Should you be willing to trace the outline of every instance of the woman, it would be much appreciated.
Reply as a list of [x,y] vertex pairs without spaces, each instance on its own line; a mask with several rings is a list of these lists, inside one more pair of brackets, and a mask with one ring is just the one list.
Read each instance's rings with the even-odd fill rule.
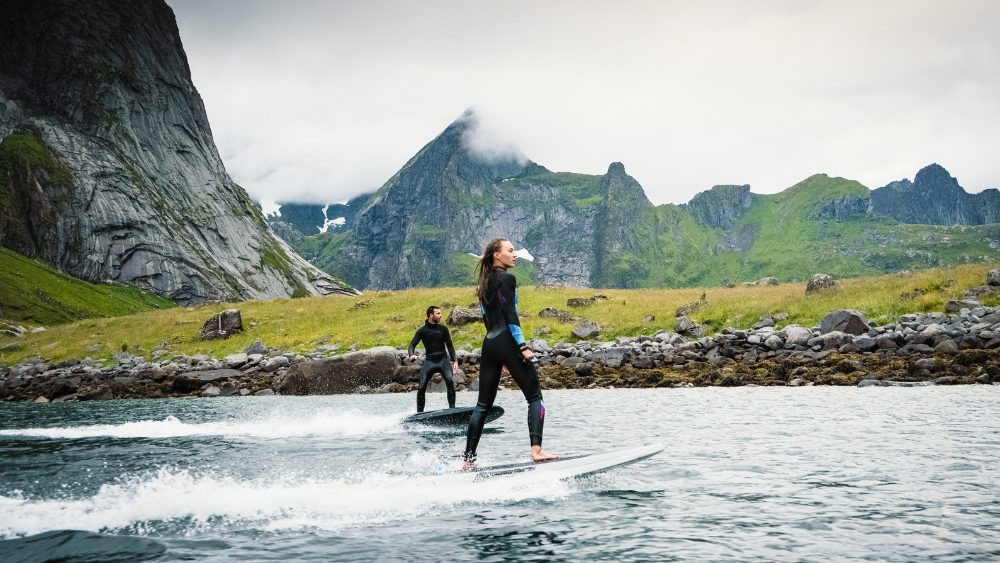
[[516,278],[506,271],[515,265],[516,255],[512,244],[504,239],[495,239],[489,242],[477,267],[478,282],[476,291],[484,317],[487,333],[483,343],[480,364],[479,397],[468,428],[464,470],[475,466],[476,452],[487,414],[492,408],[498,388],[502,370],[505,366],[528,400],[528,426],[531,444],[531,456],[533,461],[558,458],[542,450],[542,434],[545,411],[533,352],[526,345],[518,320]]

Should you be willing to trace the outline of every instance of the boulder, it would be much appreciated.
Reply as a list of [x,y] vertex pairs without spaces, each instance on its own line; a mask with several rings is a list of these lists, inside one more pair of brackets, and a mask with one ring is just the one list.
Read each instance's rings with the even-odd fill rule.
[[890,334],[879,334],[874,340],[879,349],[886,350],[894,350],[898,348],[898,345]]
[[594,299],[580,298],[569,298],[567,301],[567,306],[572,307],[590,307],[594,303]]
[[819,273],[814,275],[812,279],[807,284],[806,293],[808,294],[832,288],[837,285],[837,281],[831,276],[826,274]]
[[253,395],[255,396],[271,396],[275,395],[274,391],[272,389],[266,388],[268,389],[263,389],[258,391]]
[[235,309],[228,309],[215,315],[205,322],[200,332],[201,340],[214,340],[227,338],[243,330],[241,315],[239,310]]
[[450,326],[459,326],[476,322],[482,322],[484,318],[480,309],[467,308],[456,306],[450,312],[446,320],[446,324]]
[[869,322],[864,313],[858,310],[843,309],[829,312],[823,318],[820,323],[820,332],[824,334],[834,331],[838,331],[854,335],[866,334],[870,329]]
[[760,286],[771,285],[776,286],[780,284],[777,279],[773,277],[764,277],[756,283]]
[[236,353],[228,355],[224,359],[224,365],[229,368],[238,368],[242,366],[248,362],[248,354],[244,353]]
[[989,270],[987,277],[987,285],[994,286],[1000,286],[1000,270]]
[[813,337],[812,331],[804,327],[796,325],[785,326],[783,330],[787,337],[786,342],[787,345],[793,345],[806,346],[808,341]]
[[923,369],[932,370],[935,366],[936,362],[935,358],[923,358],[915,362],[915,368],[919,369]]
[[221,390],[217,387],[213,385],[209,384],[202,392],[202,396],[209,397],[219,397],[221,394]]
[[266,347],[261,340],[257,339],[250,345],[246,347],[244,351],[249,355],[260,354],[264,354],[268,351]]
[[941,354],[952,355],[957,354],[959,350],[958,345],[955,341],[948,339],[950,340],[945,340],[938,344],[935,348],[935,352]]
[[381,346],[311,362],[301,362],[293,365],[277,388],[278,393],[285,395],[321,395],[353,393],[358,387],[363,385],[373,388],[392,382],[397,368],[401,365],[397,349],[389,346]]
[[655,365],[653,359],[645,356],[641,356],[630,359],[630,363],[634,368],[639,369],[652,369]]
[[97,401],[110,400],[114,398],[110,389],[106,385],[101,385],[87,392],[78,395],[78,400],[82,401],[97,400]]
[[283,356],[276,356],[269,359],[265,364],[262,371],[269,373],[273,373],[283,368],[288,366],[290,362],[287,357]]
[[979,301],[963,299],[964,300],[954,300],[948,301],[945,305],[945,312],[950,314],[953,313],[958,313],[964,308],[972,309],[983,305]]
[[764,345],[768,348],[772,350],[778,350],[784,347],[784,341],[779,336],[775,335],[771,335],[764,341]]
[[854,339],[854,343],[860,351],[865,352],[870,352],[876,350],[878,347],[878,345],[874,339],[867,335],[859,335]]
[[571,334],[574,339],[581,340],[590,340],[596,338],[600,333],[600,325],[595,321],[583,321],[574,327]]
[[551,307],[546,307],[540,311],[538,315],[541,318],[558,318],[563,312],[558,310]]

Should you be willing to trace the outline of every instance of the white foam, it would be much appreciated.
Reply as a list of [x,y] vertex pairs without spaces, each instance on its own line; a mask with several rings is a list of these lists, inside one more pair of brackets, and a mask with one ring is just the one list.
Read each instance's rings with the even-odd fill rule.
[[468,475],[441,475],[436,477],[371,473],[356,479],[345,478],[325,480],[284,478],[276,479],[240,480],[225,476],[209,475],[195,477],[187,472],[162,469],[155,474],[119,484],[106,484],[92,497],[73,499],[30,500],[17,495],[0,497],[0,538],[18,537],[55,529],[102,531],[128,530],[132,533],[147,534],[170,528],[173,533],[195,533],[216,528],[255,529],[273,531],[309,528],[335,530],[350,526],[379,523],[437,513],[449,506],[461,503],[506,503],[538,498],[551,499],[561,498],[572,492],[569,484],[551,479],[498,479],[476,484]]
[[151,420],[128,422],[122,424],[0,430],[0,436],[23,436],[74,439],[98,437],[137,438],[167,438],[189,436],[240,436],[266,438],[279,438],[317,436],[353,436],[402,430],[399,425],[405,413],[373,416],[354,411],[343,412],[321,412],[308,417],[296,418],[275,416],[267,419],[248,421],[225,421],[201,423],[186,423],[173,416],[169,416],[162,420]]

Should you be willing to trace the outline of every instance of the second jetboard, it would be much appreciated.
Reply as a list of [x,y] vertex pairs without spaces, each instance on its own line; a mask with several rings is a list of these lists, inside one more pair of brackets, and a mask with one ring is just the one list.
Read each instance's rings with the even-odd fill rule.
[[[440,426],[457,426],[468,425],[474,409],[474,407],[460,407],[419,413],[406,417],[402,422],[405,424],[420,424]],[[504,408],[494,405],[488,414],[486,420],[487,423],[492,422],[504,414]]]

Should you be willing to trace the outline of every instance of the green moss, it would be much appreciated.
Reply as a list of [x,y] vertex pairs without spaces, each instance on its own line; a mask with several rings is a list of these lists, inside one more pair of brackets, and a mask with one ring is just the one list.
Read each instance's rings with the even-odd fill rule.
[[292,299],[296,299],[301,298],[308,297],[311,295],[307,289],[301,284],[297,284],[296,287],[291,296]]

